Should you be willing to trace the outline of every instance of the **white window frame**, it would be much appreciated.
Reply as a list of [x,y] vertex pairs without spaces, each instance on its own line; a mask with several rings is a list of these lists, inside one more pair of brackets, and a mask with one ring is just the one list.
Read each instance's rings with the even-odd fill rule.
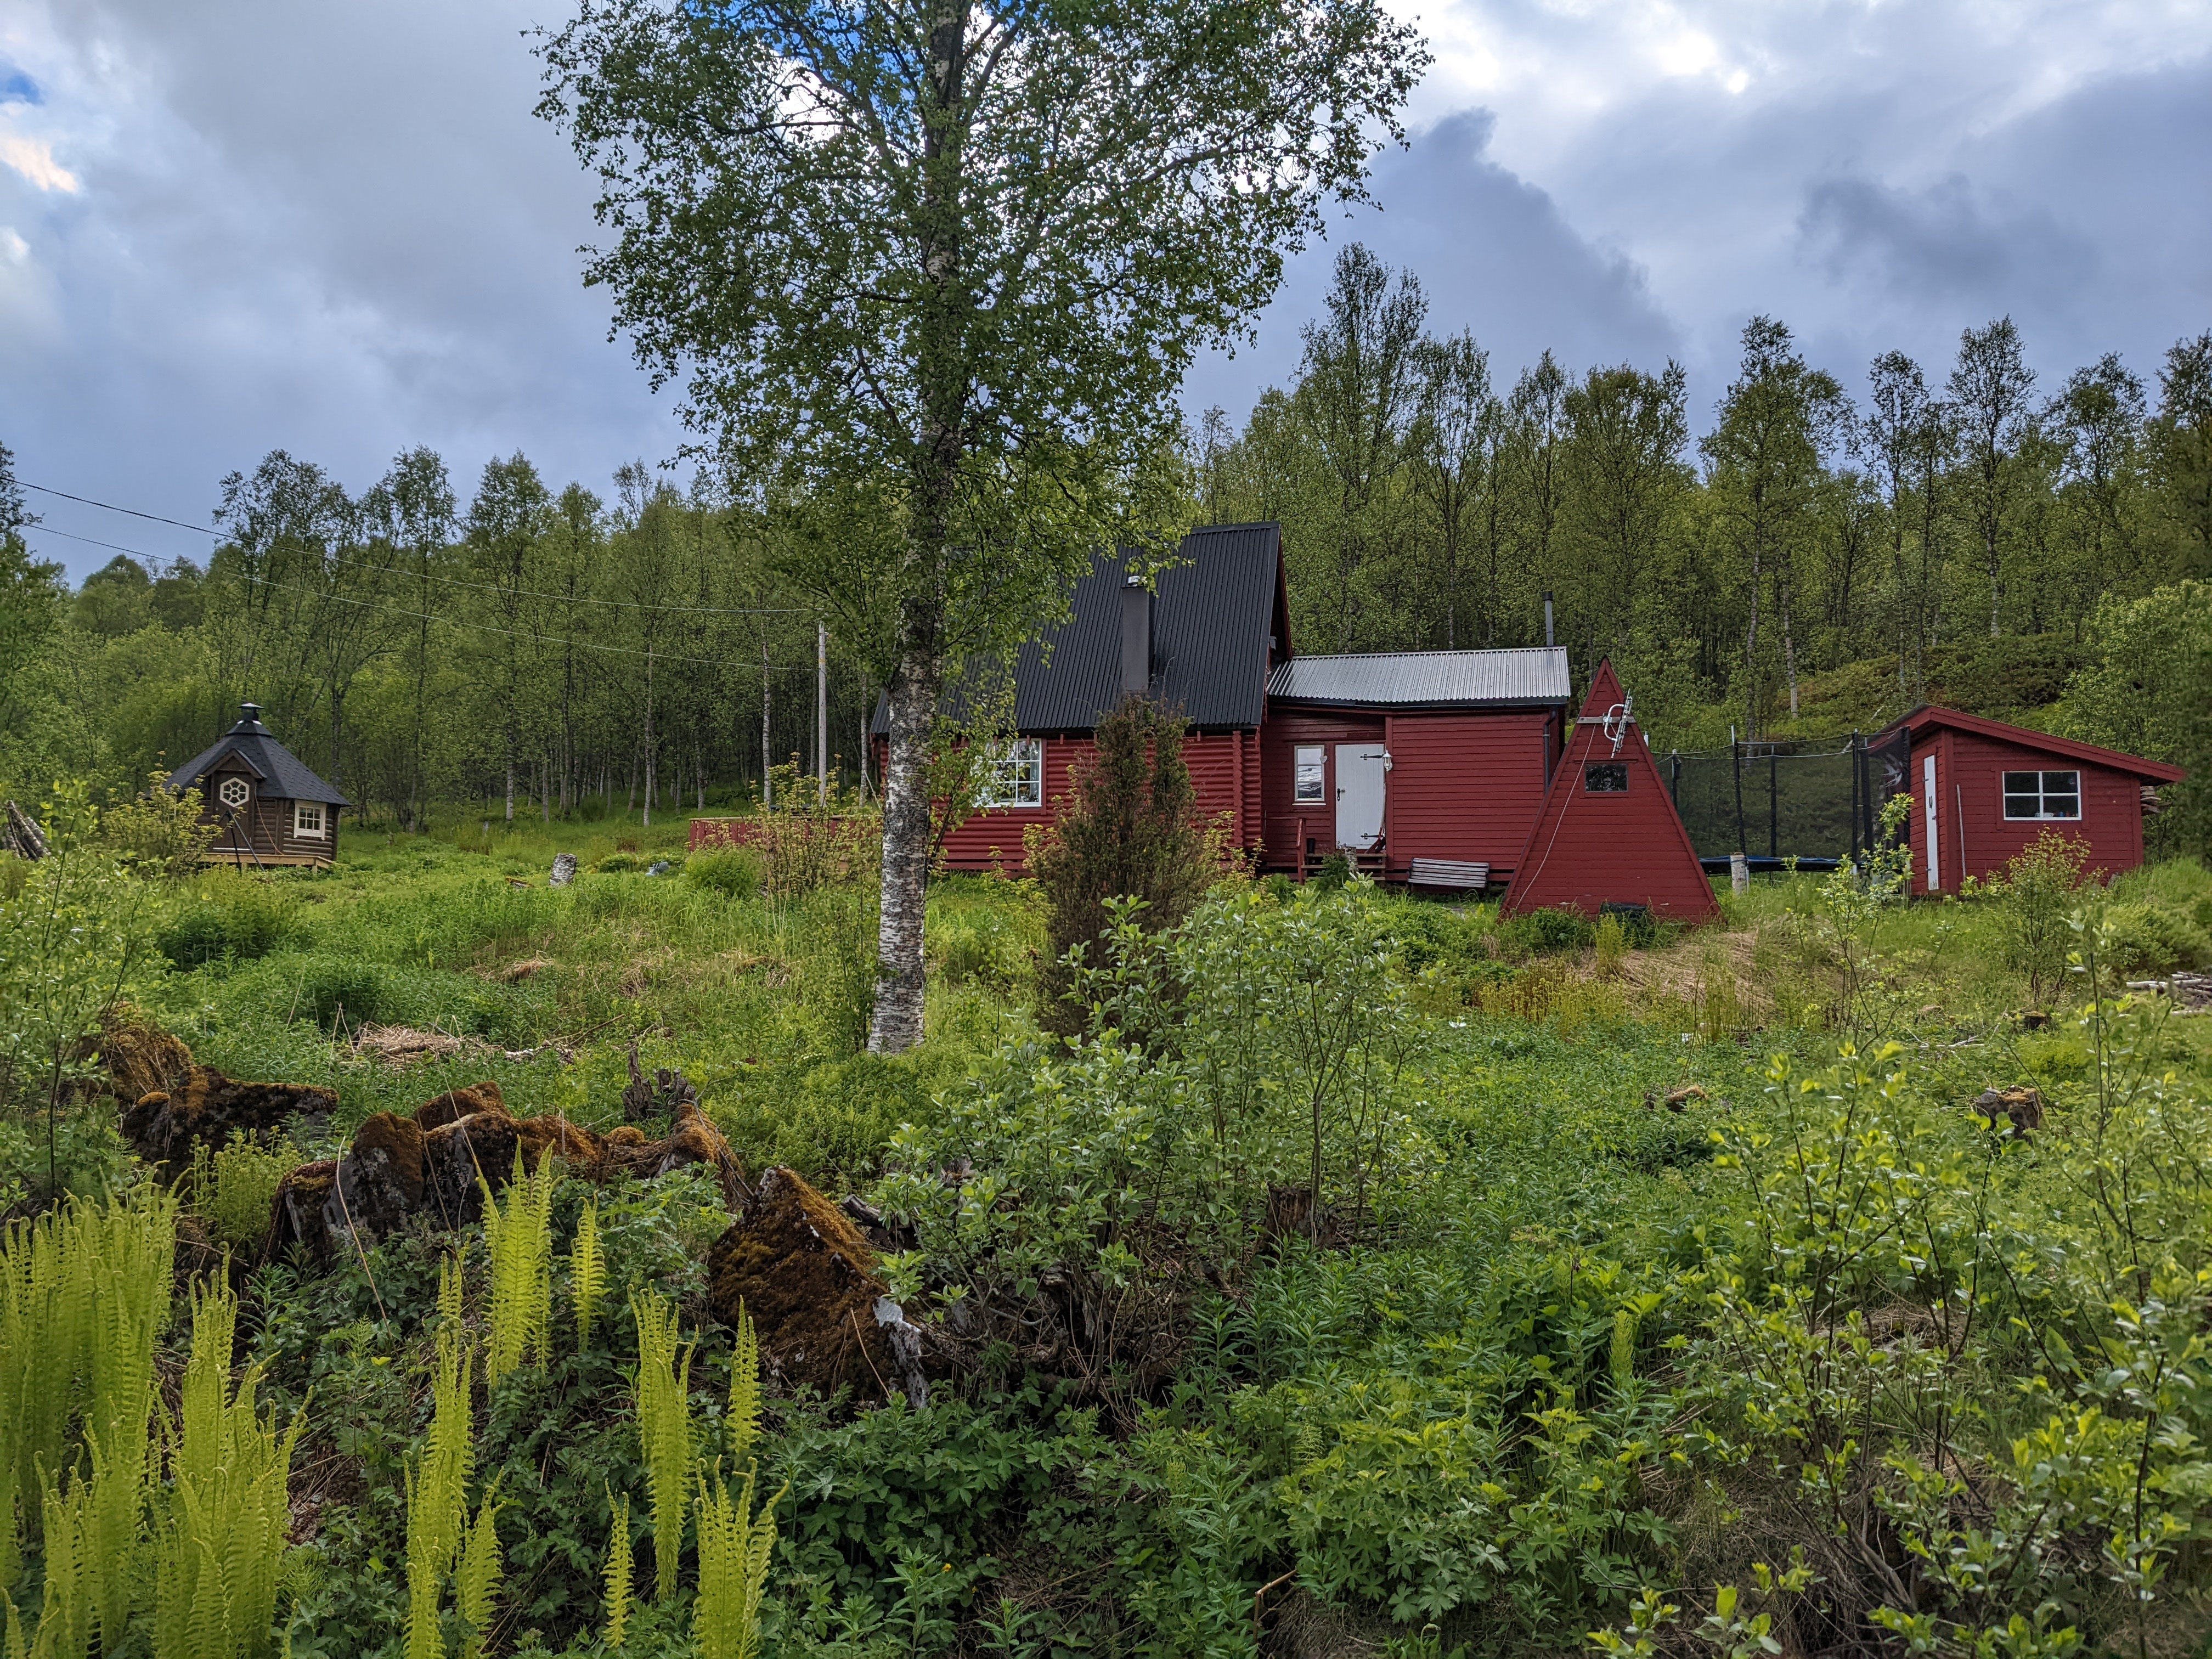
[[[1293,746],[1293,804],[1298,805],[1327,805],[1326,744],[1301,744]],[[1310,781],[1312,793],[1305,793]]]
[[[298,837],[325,839],[329,836],[329,807],[324,803],[296,799],[293,804],[293,834]],[[305,822],[305,815],[311,811],[314,814],[315,821],[312,827]]]
[[[2081,777],[2079,769],[2041,769],[2032,771],[2005,771],[2000,775],[2003,818],[2016,822],[2078,822],[2082,817]],[[2053,798],[2072,798],[2072,811],[2052,811],[2046,805]],[[2015,811],[2014,802],[2033,799],[2036,810]],[[2034,779],[2034,788],[2015,787],[2015,780]],[[2052,780],[2070,781],[2070,787],[2053,787]]]
[[[239,775],[229,775],[220,780],[216,789],[216,798],[220,804],[233,810],[241,810],[252,800],[252,786],[248,780]],[[231,799],[231,790],[234,784],[240,792],[236,799]]]
[[1024,738],[989,744],[988,751],[988,774],[980,787],[976,805],[982,809],[1041,809],[1044,804],[1044,747],[1042,738]]

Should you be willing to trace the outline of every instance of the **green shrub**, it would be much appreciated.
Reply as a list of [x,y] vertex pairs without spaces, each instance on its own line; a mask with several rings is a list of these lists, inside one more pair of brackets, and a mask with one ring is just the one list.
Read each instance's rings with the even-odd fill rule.
[[228,956],[240,961],[257,958],[275,951],[295,933],[299,906],[283,880],[216,870],[204,877],[199,899],[159,933],[156,943],[162,954],[177,968],[191,968]]
[[1576,911],[1541,908],[1502,921],[1497,928],[1498,938],[1511,950],[1530,955],[1583,950],[1594,942],[1596,932],[1591,921]]
[[705,852],[690,859],[684,866],[685,879],[732,900],[754,899],[762,889],[763,870],[758,860],[741,848]]
[[599,873],[622,873],[636,872],[645,867],[645,860],[636,854],[624,852],[616,852],[600,859],[593,867]]
[[2109,906],[2103,919],[2103,945],[2112,969],[2122,974],[2155,974],[2200,966],[2212,961],[2212,938],[2190,917],[2146,902],[2130,902]]
[[2009,860],[1996,891],[2001,902],[2007,964],[2028,978],[2031,1000],[2039,1003],[2059,984],[2073,937],[2069,920],[2091,854],[2087,840],[2045,830],[2035,842]]
[[1047,946],[1041,966],[1038,1019],[1047,1029],[1067,1034],[1081,1027],[1085,1012],[1066,998],[1075,979],[1065,958],[1078,945],[1088,946],[1091,966],[1097,965],[1110,923],[1109,903],[1122,897],[1141,901],[1136,923],[1148,933],[1175,927],[1188,916],[1206,894],[1218,868],[1199,817],[1194,788],[1182,751],[1186,730],[1179,714],[1133,696],[1098,722],[1093,757],[1076,769],[1069,810],[1029,848],[1029,864],[1046,904]]
[[275,1194],[285,1175],[302,1162],[297,1149],[282,1136],[266,1148],[234,1132],[231,1143],[211,1155],[204,1142],[196,1146],[188,1182],[194,1207],[216,1244],[240,1254],[258,1249],[269,1231]]

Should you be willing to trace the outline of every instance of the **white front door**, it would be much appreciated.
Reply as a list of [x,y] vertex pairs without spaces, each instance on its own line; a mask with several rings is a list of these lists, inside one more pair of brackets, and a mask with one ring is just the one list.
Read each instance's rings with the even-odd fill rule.
[[1370,850],[1382,836],[1389,753],[1380,743],[1338,744],[1335,749],[1336,843],[1340,849]]
[[1923,757],[1923,784],[1922,791],[1926,858],[1926,889],[1931,892],[1940,891],[1942,887],[1939,850],[1940,842],[1936,757],[1931,754]]

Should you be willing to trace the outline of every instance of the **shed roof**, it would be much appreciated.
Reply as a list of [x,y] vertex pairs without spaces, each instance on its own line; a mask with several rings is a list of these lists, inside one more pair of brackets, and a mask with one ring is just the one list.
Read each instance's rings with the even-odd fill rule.
[[299,761],[259,720],[260,706],[248,702],[241,705],[241,718],[218,742],[168,776],[167,787],[177,791],[196,785],[224,758],[235,755],[261,779],[263,793],[273,799],[315,801],[342,806],[352,805],[349,799]]
[[1278,665],[1270,675],[1267,691],[1273,701],[1373,708],[1548,706],[1570,702],[1571,691],[1566,650],[1559,647],[1378,653],[1298,657]]
[[1967,732],[1980,737],[2128,773],[2142,779],[2162,783],[2178,782],[2188,775],[2185,769],[2093,744],[1948,708],[1923,704],[1891,723],[1873,742],[1902,730],[1917,738],[1927,727],[1942,726]]

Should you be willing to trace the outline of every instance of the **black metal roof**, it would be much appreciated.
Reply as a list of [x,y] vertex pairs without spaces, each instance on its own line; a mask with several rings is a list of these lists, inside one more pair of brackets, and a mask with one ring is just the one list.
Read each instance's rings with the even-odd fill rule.
[[242,718],[215,744],[168,776],[167,786],[176,791],[197,785],[220,761],[234,754],[242,759],[261,781],[260,793],[271,799],[316,801],[344,807],[351,802],[303,764],[260,723],[258,705],[249,702],[241,705]]
[[[1280,526],[1272,523],[1206,526],[1189,532],[1180,546],[1180,562],[1158,574],[1152,614],[1152,694],[1200,729],[1256,728],[1261,722],[1271,659],[1288,641],[1273,640],[1274,611],[1280,584]],[[1069,619],[1021,647],[1015,663],[1015,726],[1023,733],[1089,731],[1121,701],[1121,609],[1128,560],[1118,554],[1099,558],[1073,590]],[[872,730],[880,736],[888,727],[881,699]],[[948,688],[948,703],[957,704],[957,686]]]

